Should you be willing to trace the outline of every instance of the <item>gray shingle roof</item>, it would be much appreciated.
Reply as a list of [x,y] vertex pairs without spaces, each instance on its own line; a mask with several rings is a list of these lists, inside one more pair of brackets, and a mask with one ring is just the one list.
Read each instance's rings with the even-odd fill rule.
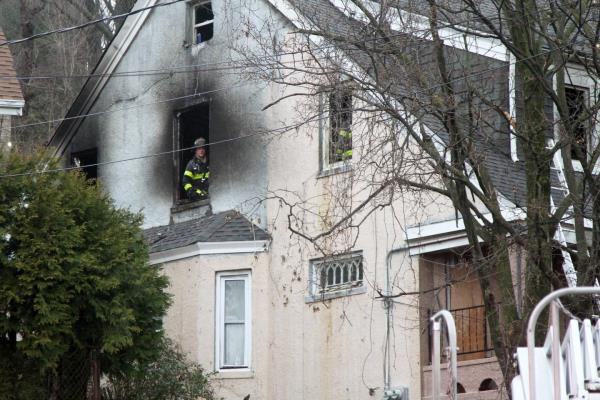
[[269,236],[267,232],[255,225],[238,212],[233,211],[224,212],[188,221],[162,226],[150,228],[144,231],[144,236],[150,247],[150,253],[154,253],[187,246],[199,242],[218,242],[241,241],[268,240]]
[[[407,34],[396,32],[389,36],[397,40],[395,51],[402,50],[402,57],[377,52],[377,35],[365,24],[346,15],[328,1],[318,0],[290,0],[298,10],[366,72],[382,81],[388,80],[387,93],[397,98],[401,104],[405,104],[435,134],[448,144],[448,131],[439,113],[435,108],[433,98],[439,91],[421,89],[441,85],[434,68],[425,67],[422,88],[404,80],[402,71],[413,62],[423,66],[436,65],[431,41],[423,40]],[[485,166],[496,189],[520,208],[525,206],[527,201],[526,174],[524,162],[513,162],[510,155],[509,128],[507,121],[494,110],[481,104],[477,128],[469,127],[468,119],[457,122],[465,132],[471,132],[477,154],[477,164]],[[464,51],[446,47],[448,65],[455,91],[463,101],[458,107],[463,116],[467,116],[466,109],[468,102],[465,94],[473,88],[490,100],[508,110],[508,63],[481,55],[467,55]],[[427,3],[411,0],[398,0],[398,7],[428,16]],[[498,13],[490,0],[484,0],[479,4],[483,14],[491,18]],[[467,59],[470,77],[463,78],[461,66]],[[551,173],[552,187],[560,186],[556,172]],[[553,193],[554,200],[557,204],[563,194]],[[373,52],[365,51],[365,47],[375,46]]]

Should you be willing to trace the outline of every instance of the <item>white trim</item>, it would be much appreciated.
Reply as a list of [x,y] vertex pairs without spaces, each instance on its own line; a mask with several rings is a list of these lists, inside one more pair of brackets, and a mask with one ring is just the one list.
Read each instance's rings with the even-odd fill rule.
[[241,241],[219,242],[198,242],[188,246],[178,248],[150,254],[149,264],[152,265],[178,260],[191,257],[198,255],[219,254],[230,254],[251,253],[266,252],[269,248],[269,241],[265,240],[258,240],[256,241]]
[[[235,271],[219,272],[216,274],[215,321],[215,371],[225,373],[232,371],[250,371],[251,367],[252,329],[251,283],[251,270],[244,271]],[[225,323],[223,318],[224,302],[224,285],[227,280],[244,280],[244,295],[245,299],[244,310],[244,366],[223,368],[222,363],[224,356],[224,330],[222,327]]]
[[[516,122],[516,57],[511,53],[508,54],[509,70],[509,115],[511,119],[511,122]],[[512,161],[514,162],[518,161],[517,135],[516,137],[513,124],[509,123],[510,137],[510,152]]]
[[0,99],[0,115],[21,116],[25,103],[23,100],[6,100]]
[[[500,40],[486,37],[484,32],[459,26],[459,29],[447,28],[439,28],[438,33],[445,45],[503,61],[508,61],[507,50]],[[414,35],[431,41],[429,18],[415,13],[397,9],[389,9],[390,15],[391,29],[396,31],[409,33],[417,31],[422,32],[422,35]],[[369,21],[361,9],[348,0],[330,0],[335,7],[347,16],[365,22]],[[371,13],[378,13],[380,5],[374,1],[368,1],[363,4],[366,6],[370,5]],[[406,21],[411,21],[410,26],[407,30],[407,25]],[[470,30],[473,34],[463,33]]]
[[[148,9],[144,11],[130,16],[124,21],[119,33],[123,32],[124,37],[122,41],[113,40],[110,46],[106,49],[103,57],[101,58],[98,70],[94,70],[94,73],[102,75],[98,80],[89,80],[82,88],[73,104],[73,115],[79,116],[88,114],[96,102],[105,86],[111,78],[113,73],[119,65],[122,58],[125,54],[153,9]],[[56,131],[60,130],[63,123],[67,124],[65,134],[61,136],[61,143],[52,143],[56,136],[53,136],[50,140],[50,145],[54,145],[54,155],[62,155],[71,139],[78,131],[80,126],[84,122],[86,118],[76,118],[69,120],[64,120],[59,126]],[[147,0],[143,3],[140,1],[136,2],[133,8],[133,11],[154,6],[158,0]],[[80,103],[79,98],[83,94],[84,98]],[[90,84],[90,88],[86,87]]]

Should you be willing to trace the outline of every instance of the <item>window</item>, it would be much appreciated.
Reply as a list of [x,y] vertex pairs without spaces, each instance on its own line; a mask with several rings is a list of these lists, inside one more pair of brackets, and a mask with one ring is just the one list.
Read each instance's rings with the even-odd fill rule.
[[352,157],[352,93],[350,89],[346,88],[336,90],[329,95],[329,120],[330,124],[329,145],[329,164],[333,164],[350,160]]
[[81,167],[82,172],[84,173],[87,179],[97,179],[97,151],[96,147],[91,149],[85,150],[77,152],[71,154],[71,165],[75,167]]
[[212,2],[204,2],[193,5],[193,43],[198,44],[208,41],[213,37],[214,21],[214,15],[212,9]]
[[[320,298],[329,294],[354,294],[357,288],[366,289],[363,285],[363,261],[362,252],[355,252],[337,256],[312,260],[310,269],[311,279],[311,295],[316,298]],[[365,292],[363,290],[358,292]]]
[[238,369],[250,367],[251,331],[251,317],[250,272],[233,272],[231,273],[221,273],[217,274],[216,307],[217,312],[216,341],[216,357],[218,369]]
[[580,87],[565,87],[565,95],[568,108],[569,118],[566,125],[572,125],[573,140],[571,144],[571,155],[572,159],[581,161],[587,158],[587,153],[589,124],[586,119],[587,107],[588,90]]
[[[209,103],[206,102],[180,111],[176,114],[178,127],[174,141],[177,145],[179,149],[191,149],[177,152],[173,155],[174,159],[176,176],[174,180],[175,184],[174,196],[174,200],[177,205],[189,201],[183,186],[183,177],[187,165],[194,155],[193,145],[195,140],[202,137],[210,144],[209,129]],[[206,146],[206,158],[210,161],[210,146]]]

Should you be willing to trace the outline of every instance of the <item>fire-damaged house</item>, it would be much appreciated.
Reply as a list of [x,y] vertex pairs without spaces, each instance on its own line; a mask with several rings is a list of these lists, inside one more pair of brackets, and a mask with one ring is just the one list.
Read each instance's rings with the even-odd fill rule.
[[[143,211],[151,263],[163,265],[174,301],[164,321],[167,332],[193,360],[216,372],[218,394],[226,399],[359,399],[382,398],[386,389],[397,389],[401,399],[431,397],[429,316],[443,308],[450,310],[457,323],[459,352],[459,391],[469,398],[494,399],[501,395],[502,374],[494,353],[482,293],[471,263],[464,224],[449,200],[407,191],[391,195],[385,201],[373,194],[380,175],[369,168],[387,166],[387,145],[374,145],[374,137],[385,137],[390,125],[368,117],[367,100],[345,79],[313,92],[299,84],[289,87],[280,83],[281,71],[264,69],[249,52],[259,52],[268,41],[274,48],[293,32],[326,27],[339,38],[365,31],[359,12],[340,0],[258,0],[246,2],[187,0],[129,15],[49,143],[68,165],[80,165],[89,178],[98,180],[119,206]],[[507,121],[491,111],[481,117],[492,131],[481,144],[481,157],[503,202],[502,216],[514,220],[522,218],[519,209],[526,202],[525,171],[520,146]],[[461,60],[468,57],[479,69],[477,84],[513,115],[520,111],[514,63],[503,45],[493,40],[481,40],[471,49],[463,39],[445,41],[446,50]],[[367,80],[376,75],[364,48],[340,49],[343,61]],[[574,68],[569,87],[573,114],[596,89]],[[446,127],[431,113],[423,112],[419,119],[442,154],[450,139]],[[522,302],[523,255],[517,246],[509,251],[517,301]],[[406,51],[426,65],[435,58],[427,36],[408,45]],[[211,175],[186,170],[197,148],[193,143],[201,137],[206,143],[203,153]],[[207,198],[189,200],[185,175],[210,181]],[[559,161],[550,170],[554,198],[564,197],[565,185]],[[286,67],[298,61],[298,53],[284,48],[267,62]],[[360,204],[372,204],[372,212],[356,215],[360,228],[343,214]],[[134,8],[151,7],[161,1],[139,0]],[[565,245],[574,239],[568,229],[560,232]],[[392,301],[385,294],[397,293],[399,288],[407,295]],[[338,235],[308,240],[341,227]],[[321,39],[305,45],[328,49]],[[322,79],[308,74],[297,82]]]

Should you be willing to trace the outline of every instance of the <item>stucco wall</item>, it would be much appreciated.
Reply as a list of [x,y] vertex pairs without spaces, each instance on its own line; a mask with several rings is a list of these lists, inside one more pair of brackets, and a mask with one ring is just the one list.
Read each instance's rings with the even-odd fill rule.
[[267,340],[270,320],[269,284],[268,271],[268,256],[262,254],[206,255],[188,258],[164,265],[164,272],[170,280],[169,291],[173,296],[173,302],[164,321],[167,334],[194,360],[199,363],[210,372],[215,370],[215,292],[217,273],[221,271],[251,271],[252,334],[252,366],[249,372],[226,371],[218,374],[214,380],[218,394],[226,399],[243,399],[248,393],[253,398],[266,398],[269,382],[269,340]]
[[[145,156],[149,157],[98,167],[98,176],[119,206],[128,207],[135,211],[144,210],[146,227],[168,224],[173,200],[175,170],[172,155],[150,156],[157,153],[174,150],[175,121],[178,111],[202,102],[210,102],[210,141],[215,144],[210,146],[211,182],[211,202],[214,212],[237,208],[243,210],[249,208],[248,200],[264,195],[267,184],[265,142],[263,135],[255,135],[270,124],[261,110],[269,93],[262,83],[247,80],[242,70],[230,63],[230,49],[237,40],[248,40],[238,31],[231,32],[231,26],[241,26],[244,21],[236,21],[240,14],[227,12],[225,1],[213,1],[215,37],[201,45],[185,46],[188,3],[184,2],[153,10],[117,67],[115,74],[134,71],[156,71],[136,76],[111,78],[98,98],[90,113],[102,113],[86,118],[69,148],[70,153],[97,146],[99,163]],[[259,220],[264,220],[264,208],[253,209]],[[283,18],[275,15],[275,19],[283,22]],[[240,140],[234,139],[249,135],[254,135]]]

